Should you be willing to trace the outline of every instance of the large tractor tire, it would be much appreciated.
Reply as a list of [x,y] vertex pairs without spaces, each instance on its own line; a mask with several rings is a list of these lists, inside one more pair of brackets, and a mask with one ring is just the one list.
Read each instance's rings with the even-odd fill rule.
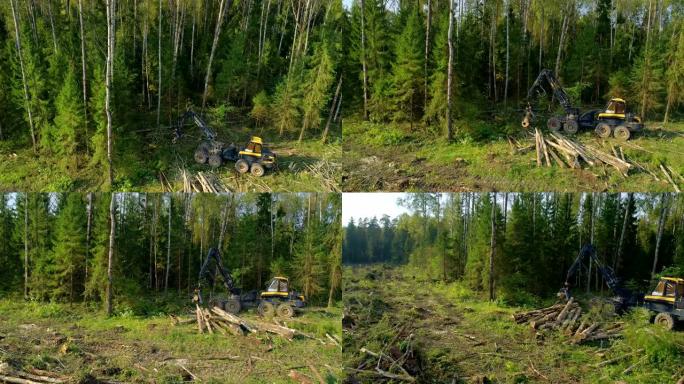
[[669,330],[673,329],[675,325],[675,321],[673,316],[672,315],[668,313],[662,312],[663,313],[658,313],[655,318],[654,323],[661,326],[665,327],[665,329]]
[[209,158],[209,155],[207,150],[202,145],[195,150],[194,156],[194,160],[199,164],[205,164]]
[[562,126],[561,120],[557,117],[552,117],[548,119],[547,123],[547,127],[550,131],[555,132],[557,132],[561,130]]
[[261,177],[265,174],[265,170],[262,164],[258,163],[253,163],[250,170],[252,175],[253,175],[257,177]]
[[630,139],[631,133],[627,127],[623,125],[617,126],[614,130],[613,134],[615,138],[621,141],[626,141]]
[[235,163],[235,167],[238,173],[243,174],[248,172],[250,168],[250,167],[249,163],[245,160],[244,159],[240,159]]
[[578,131],[578,124],[576,120],[567,120],[563,126],[563,130],[568,134],[576,134]]
[[235,299],[230,299],[224,303],[224,307],[223,309],[227,312],[233,314],[237,314],[240,312],[241,308],[241,304],[239,300]]
[[218,155],[218,154],[214,154],[209,156],[208,161],[209,165],[214,168],[217,168],[221,166],[223,162],[221,156]]
[[271,303],[267,301],[261,301],[257,309],[258,314],[263,317],[272,317],[276,314],[275,306]]
[[596,127],[595,131],[598,136],[602,138],[607,138],[611,136],[612,130],[610,126],[606,123],[599,123]]
[[295,313],[294,309],[291,305],[284,303],[277,305],[276,312],[278,316],[278,317],[287,318],[291,318],[293,317]]

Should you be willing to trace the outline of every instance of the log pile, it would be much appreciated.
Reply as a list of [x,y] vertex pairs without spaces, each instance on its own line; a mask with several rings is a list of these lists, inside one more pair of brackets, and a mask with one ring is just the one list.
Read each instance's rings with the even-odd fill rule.
[[583,144],[565,137],[559,133],[551,133],[549,138],[545,137],[539,129],[535,129],[536,162],[538,166],[552,166],[552,163],[556,163],[560,168],[581,168],[581,163],[585,163],[591,167],[599,165],[608,165],[613,167],[625,177],[635,165],[626,160],[621,149],[619,154],[614,148],[612,155],[592,146]]
[[210,173],[199,172],[194,176],[189,174],[185,169],[181,169],[180,173],[183,185],[182,192],[187,193],[201,192],[208,193],[214,193],[231,192],[231,190],[222,183],[214,174]]
[[582,309],[572,298],[566,303],[561,303],[548,307],[526,312],[516,313],[512,317],[516,323],[521,324],[528,323],[533,330],[543,330],[547,329],[557,331],[569,337],[569,343],[576,344],[587,342],[612,339],[620,336],[623,328],[623,323],[619,322],[604,323],[597,321],[592,321],[582,318]]
[[0,363],[0,382],[23,384],[58,384],[67,382],[67,378],[61,377],[50,372],[34,369],[32,369],[30,373],[21,371],[13,368],[7,363]]
[[199,333],[219,333],[224,335],[228,334],[245,336],[250,333],[254,333],[263,332],[278,335],[288,340],[292,340],[296,334],[296,330],[281,325],[253,320],[247,321],[233,314],[227,312],[218,307],[214,307],[210,309],[202,308],[196,304],[195,318],[193,322],[197,323]]

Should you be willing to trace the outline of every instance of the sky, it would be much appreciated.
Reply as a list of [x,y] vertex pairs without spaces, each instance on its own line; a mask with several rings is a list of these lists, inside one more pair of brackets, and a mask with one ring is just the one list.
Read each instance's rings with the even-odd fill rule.
[[342,196],[343,207],[342,211],[343,223],[345,226],[353,216],[356,222],[360,218],[369,218],[374,216],[379,218],[386,214],[392,217],[396,217],[403,213],[409,212],[408,210],[402,207],[397,204],[397,199],[406,194],[402,193],[344,193]]

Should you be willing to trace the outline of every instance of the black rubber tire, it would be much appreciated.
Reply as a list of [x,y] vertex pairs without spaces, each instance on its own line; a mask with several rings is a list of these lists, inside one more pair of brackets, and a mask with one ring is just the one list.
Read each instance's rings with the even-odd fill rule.
[[194,160],[199,164],[205,164],[209,158],[209,155],[206,149],[201,146],[195,150],[194,156]]
[[595,131],[598,136],[602,138],[606,138],[610,137],[612,132],[612,128],[606,123],[600,123],[596,126]]
[[249,163],[245,160],[244,159],[240,159],[235,163],[235,167],[238,173],[243,174],[248,172],[250,168],[250,167]]
[[277,316],[283,318],[290,318],[294,317],[295,313],[294,309],[291,305],[284,303],[283,304],[279,304],[276,309]]
[[552,117],[548,119],[547,123],[547,127],[550,131],[555,132],[557,132],[561,130],[562,126],[561,120],[557,117]]
[[257,309],[258,314],[263,317],[272,317],[275,315],[276,311],[275,306],[271,303],[267,301],[261,301]]
[[664,327],[668,330],[672,330],[673,329],[675,325],[675,321],[672,315],[668,313],[663,312],[657,314],[654,321],[655,324],[660,325]]
[[674,317],[670,314],[666,312],[662,312],[658,314],[657,314],[655,319],[653,322],[658,325],[662,326],[669,331],[673,329],[675,324]]
[[241,308],[241,304],[239,300],[235,299],[230,299],[224,303],[224,310],[229,313],[233,314],[237,314],[240,312]]
[[621,141],[626,141],[630,139],[631,133],[627,127],[623,125],[620,125],[615,128],[613,132],[613,136],[617,139]]
[[214,154],[209,156],[208,161],[209,165],[214,168],[217,168],[221,166],[223,162],[221,156],[217,155],[218,154]]
[[262,177],[265,173],[265,169],[262,164],[258,163],[253,163],[250,170],[251,174],[257,177]]
[[567,120],[563,126],[563,130],[568,134],[575,134],[577,133],[579,128],[578,124],[576,120]]

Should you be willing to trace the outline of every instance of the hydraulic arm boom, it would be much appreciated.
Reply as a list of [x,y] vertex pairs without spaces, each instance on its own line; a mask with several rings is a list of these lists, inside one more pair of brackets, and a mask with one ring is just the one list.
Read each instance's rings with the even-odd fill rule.
[[596,254],[596,250],[594,246],[590,244],[586,244],[581,249],[577,257],[569,269],[566,276],[565,287],[569,286],[569,282],[576,273],[585,260],[589,259],[596,265],[608,287],[618,296],[624,299],[629,299],[632,297],[632,293],[620,285],[620,282],[612,268],[603,264],[598,258]]
[[189,110],[182,115],[174,132],[174,141],[181,137],[183,133],[181,128],[184,126],[187,119],[192,119],[192,120],[202,132],[206,138],[206,140],[213,141],[216,139],[216,134],[206,123],[201,117],[194,112]]
[[550,89],[550,91],[553,95],[556,98],[567,114],[571,114],[575,115],[578,113],[578,109],[573,106],[568,95],[557,79],[549,69],[542,69],[535,81],[528,91],[527,97],[530,101],[533,97],[535,92],[546,95],[548,92],[544,85],[547,85]]
[[[214,286],[216,279],[216,272],[220,273],[223,279],[224,285],[228,292],[235,294],[239,293],[237,288],[234,285],[233,278],[223,265],[220,253],[217,248],[211,248],[208,253],[207,257],[204,262],[199,273],[198,290],[201,286],[202,282],[206,280],[211,288]],[[212,268],[212,261],[214,268]]]

